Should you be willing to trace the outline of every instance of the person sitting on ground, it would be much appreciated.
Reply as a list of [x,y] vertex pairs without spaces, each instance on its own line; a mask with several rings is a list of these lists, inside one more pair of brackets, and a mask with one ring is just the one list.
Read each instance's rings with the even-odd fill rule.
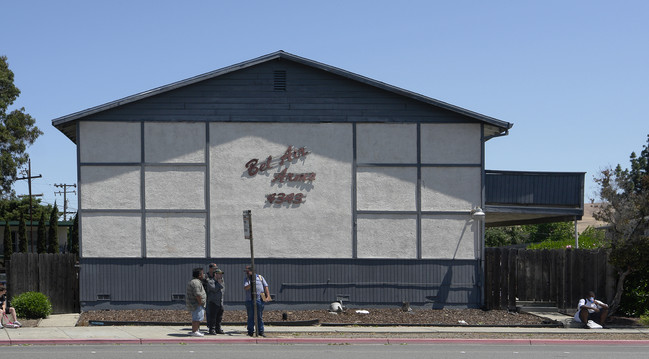
[[6,322],[4,326],[11,327],[21,327],[22,325],[17,319],[16,314],[14,308],[8,305],[7,296],[7,291],[6,287],[0,285],[0,329],[3,328],[2,320],[6,317],[8,321],[7,311],[12,317],[14,322]]
[[599,300],[595,299],[595,294],[593,291],[589,291],[587,297],[579,300],[577,311],[574,316],[574,320],[577,322],[582,323],[584,328],[589,328],[588,323],[591,320],[599,324],[603,327],[607,317],[609,308],[607,304]]

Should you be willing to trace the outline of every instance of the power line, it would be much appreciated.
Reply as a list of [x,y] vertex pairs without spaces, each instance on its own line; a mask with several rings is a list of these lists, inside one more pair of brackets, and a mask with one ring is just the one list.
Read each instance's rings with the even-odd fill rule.
[[[42,178],[42,175],[32,176],[31,173],[31,160],[28,160],[28,168],[27,177],[18,178],[15,180],[28,180],[29,202],[30,229],[30,233],[31,251],[34,252],[33,226],[32,200],[33,197],[38,196],[44,196],[41,194],[32,194],[32,178]],[[24,197],[23,195],[19,197]]]
[[76,212],[68,212],[67,209],[67,193],[72,193],[76,194],[76,191],[68,191],[67,187],[71,187],[76,188],[76,184],[71,184],[73,185],[67,184],[54,184],[54,186],[59,188],[63,188],[63,191],[54,192],[56,196],[56,194],[63,194],[64,198],[64,209],[63,213],[64,221],[68,220],[66,216],[68,213],[72,214]]

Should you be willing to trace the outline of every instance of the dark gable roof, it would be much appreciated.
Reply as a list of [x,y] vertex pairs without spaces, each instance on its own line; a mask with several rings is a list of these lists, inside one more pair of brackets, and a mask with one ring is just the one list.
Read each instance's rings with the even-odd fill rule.
[[514,124],[490,117],[428,97],[375,80],[347,71],[282,51],[278,51],[264,56],[190,78],[153,89],[81,111],[57,118],[52,121],[53,126],[60,130],[74,142],[76,142],[76,121],[91,115],[163,93],[246,68],[277,59],[287,60],[321,70],[406,97],[460,114],[484,123],[490,128],[484,132],[491,138],[506,133]]

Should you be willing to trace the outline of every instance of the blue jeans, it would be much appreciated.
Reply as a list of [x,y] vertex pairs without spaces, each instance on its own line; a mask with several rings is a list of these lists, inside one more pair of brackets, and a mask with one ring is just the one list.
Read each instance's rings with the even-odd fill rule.
[[[247,312],[247,330],[248,334],[253,334],[255,330],[254,325],[254,311],[253,304],[252,300],[246,300],[245,304]],[[261,300],[257,300],[257,318],[259,331],[259,335],[264,333],[264,325],[262,317],[264,308],[264,304]]]

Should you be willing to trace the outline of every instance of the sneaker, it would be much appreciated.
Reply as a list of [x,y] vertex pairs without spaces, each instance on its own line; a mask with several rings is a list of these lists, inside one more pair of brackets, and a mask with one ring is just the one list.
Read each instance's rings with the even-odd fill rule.
[[265,333],[259,333],[259,337],[260,336],[265,338],[266,337]]
[[22,324],[18,321],[16,321],[12,323],[14,324],[14,325],[18,327],[22,327]]
[[221,329],[220,328],[216,330],[215,333],[218,334],[225,334],[225,332]]
[[253,337],[255,335],[252,333],[248,333],[246,334],[250,337]]
[[199,337],[204,337],[204,334],[199,331],[195,331],[197,332],[192,332],[191,331],[190,336]]
[[0,329],[3,329],[3,326],[0,322]]

